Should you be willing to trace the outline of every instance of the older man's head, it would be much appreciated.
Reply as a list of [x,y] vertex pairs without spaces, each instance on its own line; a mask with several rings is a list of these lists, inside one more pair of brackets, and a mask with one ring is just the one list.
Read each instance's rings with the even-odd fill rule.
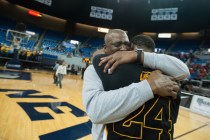
[[104,50],[106,54],[111,54],[117,51],[122,50],[128,50],[130,48],[129,39],[125,31],[124,31],[120,29],[113,29],[109,31],[105,36],[104,40],[105,44],[104,46]]

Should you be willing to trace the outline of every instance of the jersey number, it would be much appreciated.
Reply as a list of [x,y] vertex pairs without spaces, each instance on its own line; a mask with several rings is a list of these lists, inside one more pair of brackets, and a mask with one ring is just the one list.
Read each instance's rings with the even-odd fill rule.
[[[170,108],[171,100],[168,98],[162,98],[158,97],[155,101],[149,108],[150,109],[145,109],[146,104],[142,106],[137,114],[130,118],[125,121],[121,121],[120,123],[113,123],[113,132],[124,137],[127,137],[133,139],[140,139],[145,138],[161,140],[166,139],[171,140],[172,120],[171,122],[170,113]],[[129,134],[132,133],[133,135]],[[135,133],[132,132],[135,131]],[[167,131],[165,130],[168,129]],[[124,131],[119,131],[122,130]]]

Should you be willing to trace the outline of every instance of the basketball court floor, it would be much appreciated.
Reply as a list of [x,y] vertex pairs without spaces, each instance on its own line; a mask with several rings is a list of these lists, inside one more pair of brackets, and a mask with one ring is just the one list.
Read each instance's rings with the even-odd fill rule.
[[[85,110],[82,104],[82,90],[83,80],[80,79],[80,76],[70,75],[65,76],[63,82],[63,88],[61,89],[54,84],[53,83],[53,73],[42,71],[26,71],[22,72],[14,71],[8,71],[1,70],[0,73],[0,140],[74,140],[78,139],[83,140],[91,140],[91,124],[85,112]],[[177,123],[175,125],[175,130],[174,139],[179,140],[210,140],[210,118],[205,117],[191,112],[188,110],[181,107]]]

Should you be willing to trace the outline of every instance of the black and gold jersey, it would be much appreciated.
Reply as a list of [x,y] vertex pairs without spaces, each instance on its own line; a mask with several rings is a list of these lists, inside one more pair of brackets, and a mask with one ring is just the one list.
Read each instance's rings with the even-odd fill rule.
[[[107,140],[119,140],[117,139],[124,140],[134,139],[147,140],[172,140],[173,138],[174,126],[173,126],[176,121],[178,113],[180,101],[180,95],[175,101],[170,97],[165,97],[155,96],[154,98],[148,101],[142,106],[122,120],[118,122],[112,123],[106,125],[107,133]],[[117,68],[113,74],[105,74],[103,71],[104,66],[99,67],[98,65],[101,57],[106,55],[98,55],[93,59],[93,64],[96,71],[102,81],[105,91],[117,89],[126,86],[130,85],[132,83],[136,83],[143,80],[147,79],[152,70],[148,69],[144,69],[142,65],[138,64],[125,64],[121,65]]]

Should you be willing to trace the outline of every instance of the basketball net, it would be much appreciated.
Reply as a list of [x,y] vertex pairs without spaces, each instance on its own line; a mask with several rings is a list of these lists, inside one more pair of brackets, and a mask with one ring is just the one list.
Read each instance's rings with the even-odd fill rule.
[[6,35],[6,40],[12,43],[13,44],[12,46],[17,49],[19,49],[21,45],[26,45],[28,42],[31,36],[32,35],[30,35],[26,33],[13,30],[8,29]]

